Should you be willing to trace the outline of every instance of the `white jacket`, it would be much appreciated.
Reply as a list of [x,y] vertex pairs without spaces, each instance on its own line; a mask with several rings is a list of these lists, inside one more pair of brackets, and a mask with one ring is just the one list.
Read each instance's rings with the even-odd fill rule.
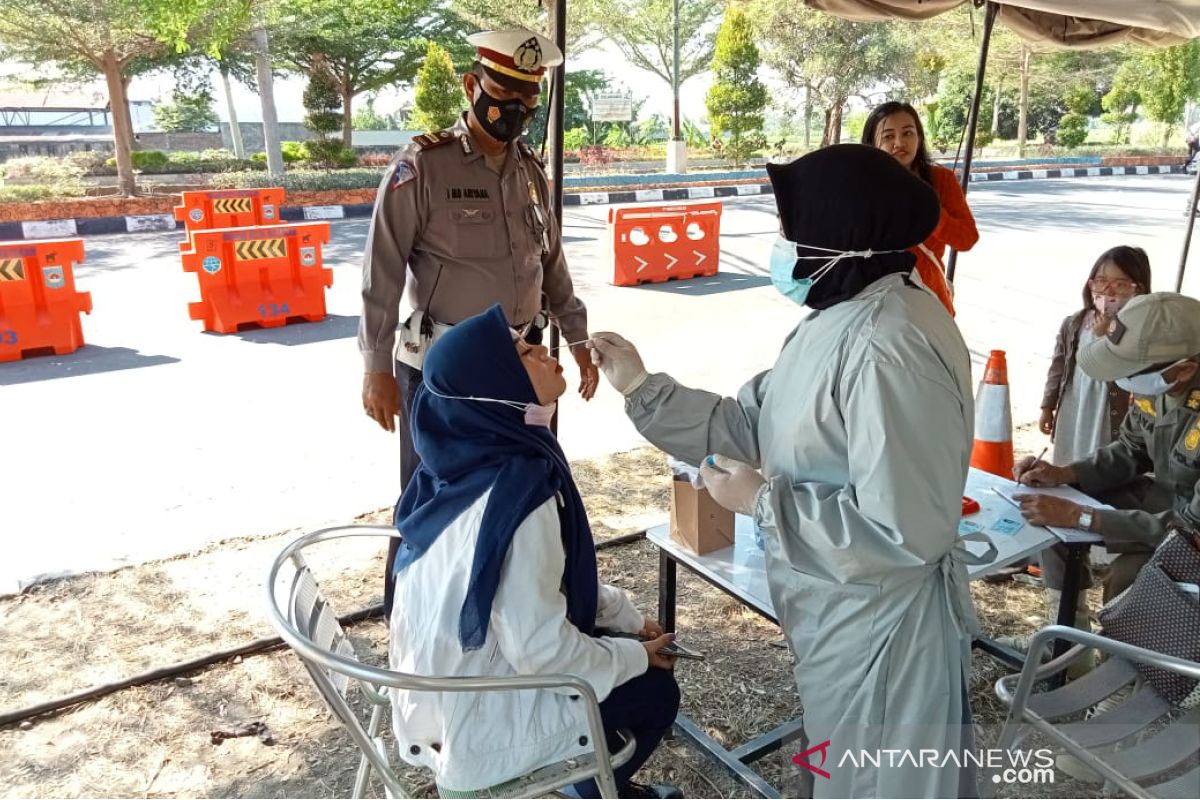
[[[538,507],[518,527],[503,566],[484,646],[465,653],[458,639],[458,618],[466,592],[488,491],[447,528],[423,556],[397,576],[391,623],[390,664],[394,670],[427,677],[494,676],[569,673],[589,681],[602,702],[614,688],[648,670],[646,650],[638,640],[588,637],[566,619],[566,600],[561,588],[565,558],[555,497]],[[582,703],[564,691],[536,690],[518,692],[446,693],[394,691],[393,722],[401,757],[409,763],[431,769],[441,787],[464,792],[490,787],[561,759],[571,758],[592,750]],[[644,620],[619,588],[600,585],[596,625],[631,633],[641,630]]]

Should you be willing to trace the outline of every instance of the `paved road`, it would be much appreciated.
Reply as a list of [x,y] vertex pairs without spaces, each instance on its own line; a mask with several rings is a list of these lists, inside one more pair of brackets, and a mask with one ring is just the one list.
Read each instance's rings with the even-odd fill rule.
[[[369,423],[360,408],[361,367],[356,351],[359,263],[368,224],[364,221],[335,222],[325,260],[336,272],[326,322],[227,336],[205,334],[187,317],[186,304],[198,297],[195,278],[179,268],[176,233],[87,238],[87,261],[76,270],[79,287],[93,293],[95,311],[83,320],[88,347],[71,356],[0,364],[0,524],[8,551],[0,563],[0,593],[37,575],[104,568],[187,551],[218,540],[342,520],[393,503],[398,472],[395,439]],[[984,232],[979,246],[959,261],[958,319],[979,364],[992,347],[1008,350],[1016,419],[1033,419],[1057,324],[1080,303],[1080,286],[1096,255],[1111,244],[1132,243],[1146,247],[1157,270],[1156,289],[1172,287],[1189,181],[1180,176],[1121,177],[972,186],[971,200]],[[770,197],[727,200],[722,237],[722,274],[716,279],[636,289],[609,287],[604,243],[606,207],[569,209],[565,228],[568,256],[595,328],[621,331],[638,344],[650,369],[668,371],[689,384],[733,393],[744,379],[769,365],[800,312],[771,288],[764,270],[777,223]],[[625,418],[618,397],[607,387],[586,407],[575,395],[562,403],[562,441],[570,458],[587,457],[634,447],[642,441]],[[1199,262],[1188,288],[1200,291]]]

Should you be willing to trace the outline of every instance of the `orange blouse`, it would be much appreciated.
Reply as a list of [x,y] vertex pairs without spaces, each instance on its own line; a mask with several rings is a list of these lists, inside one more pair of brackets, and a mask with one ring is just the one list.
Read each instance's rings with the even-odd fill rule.
[[950,288],[944,272],[946,248],[951,247],[958,251],[969,251],[979,239],[978,229],[954,171],[932,164],[931,171],[932,185],[938,195],[941,206],[940,220],[934,231],[923,244],[942,264],[936,263],[918,248],[910,248],[917,258],[916,268],[923,283],[935,293],[953,317],[955,313]]

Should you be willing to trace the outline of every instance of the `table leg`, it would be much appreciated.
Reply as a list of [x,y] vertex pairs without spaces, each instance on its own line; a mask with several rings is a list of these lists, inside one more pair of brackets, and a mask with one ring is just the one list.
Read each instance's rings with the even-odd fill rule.
[[677,563],[665,551],[659,550],[658,621],[666,633],[675,631],[676,611]]
[[[1059,608],[1055,624],[1068,627],[1073,627],[1078,608],[1077,600],[1083,580],[1084,555],[1091,545],[1084,546],[1070,545],[1068,549]],[[1057,658],[1069,648],[1070,643],[1063,640],[1057,640],[1054,645],[1054,657]]]

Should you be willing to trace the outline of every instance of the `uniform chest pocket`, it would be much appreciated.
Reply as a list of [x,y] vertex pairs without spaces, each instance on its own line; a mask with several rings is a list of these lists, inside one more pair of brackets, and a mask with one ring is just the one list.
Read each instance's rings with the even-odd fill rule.
[[462,206],[448,209],[452,240],[455,250],[455,255],[471,257],[494,257],[502,255],[499,251],[505,244],[504,222],[494,209],[481,206]]

